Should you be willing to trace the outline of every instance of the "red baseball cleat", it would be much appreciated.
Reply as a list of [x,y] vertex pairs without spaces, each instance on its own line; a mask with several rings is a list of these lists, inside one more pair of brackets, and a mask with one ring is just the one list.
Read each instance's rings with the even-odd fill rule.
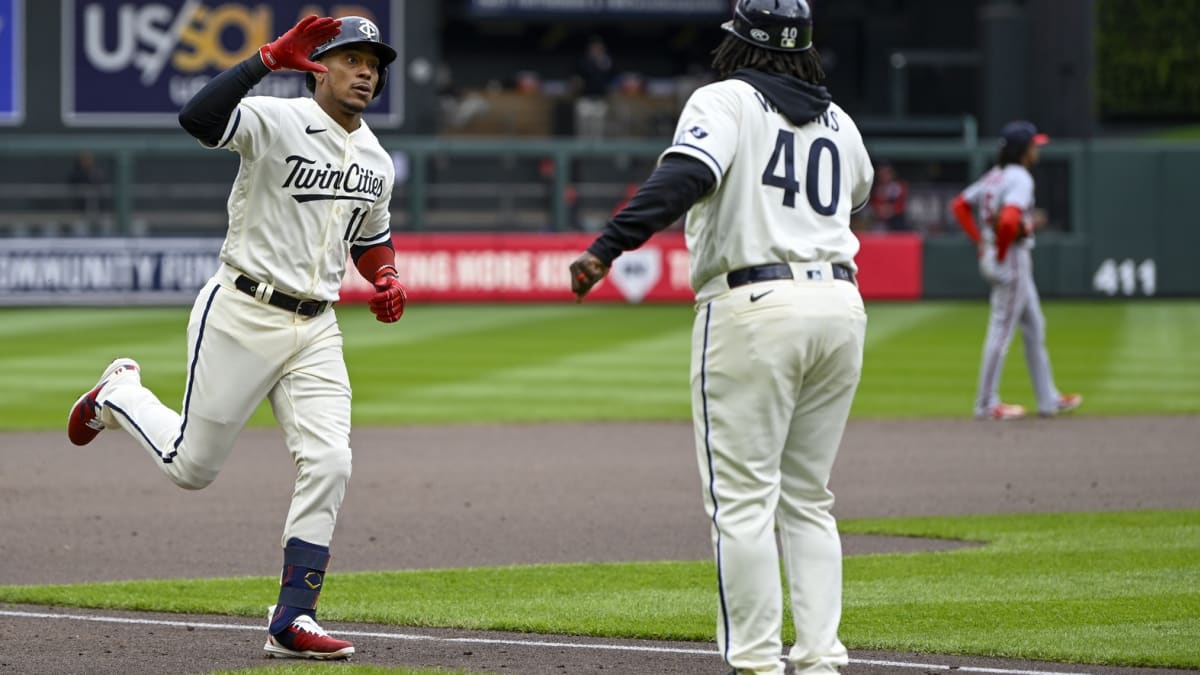
[[140,366],[133,360],[126,358],[118,358],[108,365],[95,387],[81,396],[72,407],[68,420],[68,437],[73,444],[81,446],[89,443],[106,427],[101,418],[102,407],[98,401],[100,391],[105,387],[119,378],[131,376],[139,377]]
[[355,651],[352,643],[329,636],[317,623],[313,618],[307,615],[301,615],[281,633],[268,636],[264,649],[270,657],[293,658],[325,660],[348,659]]

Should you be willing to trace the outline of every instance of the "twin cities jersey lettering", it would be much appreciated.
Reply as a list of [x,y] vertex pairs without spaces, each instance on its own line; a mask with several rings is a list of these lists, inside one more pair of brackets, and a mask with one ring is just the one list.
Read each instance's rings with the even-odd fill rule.
[[704,87],[692,94],[677,124],[674,143],[662,154],[680,153],[704,162],[716,177],[718,189],[724,184],[722,199],[704,198],[687,213],[686,235],[691,253],[691,285],[697,292],[710,278],[744,267],[783,261],[838,262],[852,267],[860,243],[847,225],[849,215],[867,205],[874,172],[859,130],[849,115],[833,102],[824,114],[804,126],[795,126],[748,82],[730,78]]
[[365,122],[353,132],[346,131],[309,98],[247,97],[240,102],[219,146],[238,152],[242,159],[228,202],[230,219],[226,238],[220,254],[222,261],[289,294],[320,300],[337,300],[351,244],[368,245],[383,242],[390,236],[389,204],[394,181],[394,164]]

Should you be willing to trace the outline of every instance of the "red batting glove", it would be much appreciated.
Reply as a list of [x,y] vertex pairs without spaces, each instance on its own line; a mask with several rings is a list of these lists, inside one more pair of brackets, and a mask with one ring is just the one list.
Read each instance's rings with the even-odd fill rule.
[[400,319],[404,312],[407,301],[406,290],[398,279],[397,272],[394,267],[384,266],[378,271],[373,282],[376,292],[369,301],[370,310],[380,322],[391,323]]
[[314,48],[328,41],[340,33],[341,21],[328,17],[319,17],[309,14],[293,27],[274,41],[260,48],[259,53],[263,62],[270,70],[275,71],[285,68],[303,71],[329,72],[325,66],[309,60],[308,56]]

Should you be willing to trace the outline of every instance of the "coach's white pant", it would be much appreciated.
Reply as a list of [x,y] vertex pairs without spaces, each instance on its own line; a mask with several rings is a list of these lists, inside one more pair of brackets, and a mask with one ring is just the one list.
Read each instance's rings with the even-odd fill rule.
[[822,281],[776,281],[750,284],[714,295],[708,285],[701,292],[693,335],[692,368],[693,413],[698,460],[707,512],[710,517],[719,588],[718,645],[725,659],[737,672],[782,674],[782,592],[775,529],[779,530],[785,574],[789,583],[796,641],[787,658],[799,673],[831,673],[848,661],[847,651],[836,636],[841,615],[842,561],[839,535],[832,514],[833,494],[826,488],[861,373],[866,314],[856,285],[833,280],[826,264]]
[[269,400],[297,469],[296,483],[282,538],[283,543],[294,536],[314,544],[328,546],[351,471],[351,452],[349,444],[351,391],[342,353],[342,336],[332,309],[310,319],[260,302],[234,288],[226,267],[199,292],[188,324],[188,373],[181,414],[163,405],[148,388],[132,384],[105,389],[103,404],[106,421],[111,417],[139,441],[169,479],[185,489],[203,489],[215,479],[246,422],[264,398]]

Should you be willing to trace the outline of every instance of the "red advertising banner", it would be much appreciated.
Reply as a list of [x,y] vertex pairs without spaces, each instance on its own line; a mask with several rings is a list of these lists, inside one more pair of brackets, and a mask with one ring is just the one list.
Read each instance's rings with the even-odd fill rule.
[[855,259],[858,270],[857,279],[864,299],[916,300],[921,297],[923,290],[923,243],[920,235],[913,233],[859,233],[861,248]]
[[[412,300],[420,302],[553,302],[573,300],[567,265],[592,242],[594,235],[583,233],[559,234],[404,234],[393,235],[400,278],[405,284]],[[588,301],[659,302],[691,302],[694,294],[689,284],[688,256],[682,232],[665,232],[654,236],[645,246],[618,258],[609,274],[588,296]],[[860,268],[859,281],[865,298],[917,299],[921,292],[921,242],[919,236],[907,234],[867,235],[861,235],[862,249],[856,261]],[[373,290],[354,270],[346,274],[341,293],[342,302],[364,301]]]

